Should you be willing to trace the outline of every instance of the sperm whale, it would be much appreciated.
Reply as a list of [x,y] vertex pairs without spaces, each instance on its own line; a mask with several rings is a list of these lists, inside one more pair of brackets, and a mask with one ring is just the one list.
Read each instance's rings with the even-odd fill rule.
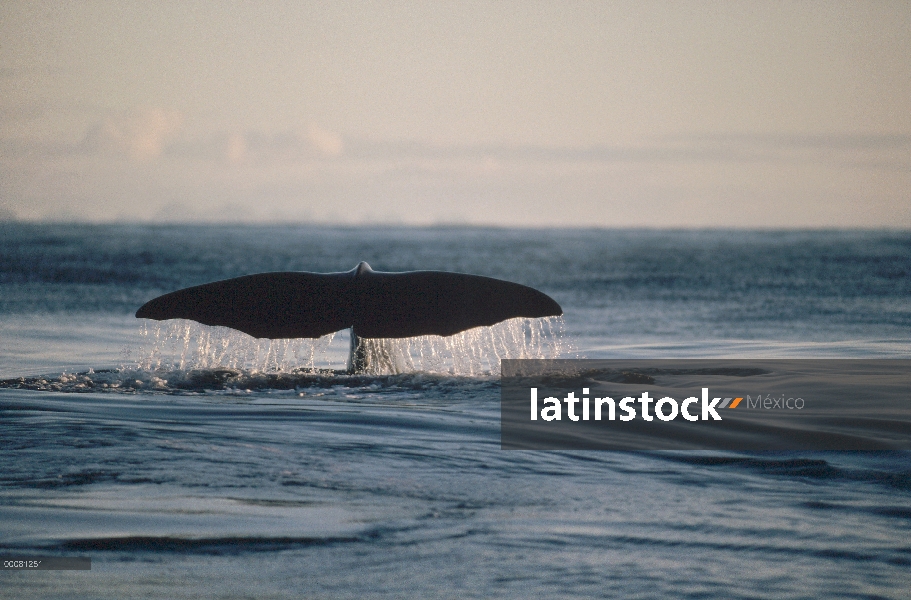
[[253,274],[181,289],[152,299],[137,310],[136,317],[156,320],[187,319],[207,325],[230,327],[258,338],[316,338],[344,329],[351,329],[350,370],[362,370],[359,338],[402,338],[426,335],[449,336],[475,327],[488,326],[515,317],[537,318],[563,315],[559,303],[540,291],[517,283],[476,275],[438,271],[374,272],[365,261],[350,271],[339,273],[282,272]]

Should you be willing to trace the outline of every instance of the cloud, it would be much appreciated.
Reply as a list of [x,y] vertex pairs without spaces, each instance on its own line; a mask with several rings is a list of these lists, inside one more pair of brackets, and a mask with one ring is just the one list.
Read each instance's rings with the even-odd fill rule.
[[311,125],[307,133],[307,137],[315,149],[328,156],[339,156],[342,152],[344,148],[342,139],[339,135],[335,133],[315,125]]
[[668,136],[663,139],[673,142],[683,142],[692,144],[786,148],[821,148],[843,150],[888,149],[911,146],[911,135],[894,133],[885,134],[869,133],[782,134],[751,134],[742,133],[738,134],[685,135]]
[[88,131],[82,145],[86,151],[124,155],[137,162],[146,162],[159,157],[178,130],[182,119],[179,113],[158,108],[137,109],[127,114],[108,117]]
[[492,144],[438,146],[411,141],[352,140],[348,147],[346,157],[356,160],[390,160],[402,167],[411,163],[431,162],[437,165],[475,163],[485,172],[499,170],[509,165],[575,165],[591,167],[634,163],[655,164],[710,163],[722,164],[743,163],[833,164],[906,170],[911,164],[911,135],[897,134],[837,134],[771,135],[725,134],[721,135],[683,135],[644,139],[638,144],[564,147],[527,144],[502,145]]
[[246,139],[242,134],[235,133],[227,136],[223,145],[223,155],[226,161],[230,164],[236,165],[242,163],[248,155],[248,147]]
[[343,155],[345,147],[342,137],[336,133],[315,124],[303,129],[288,129],[275,132],[266,132],[254,130],[221,132],[203,139],[183,139],[167,147],[165,153],[183,157],[214,161],[236,166],[243,164],[258,164],[295,163],[326,159],[334,159]]

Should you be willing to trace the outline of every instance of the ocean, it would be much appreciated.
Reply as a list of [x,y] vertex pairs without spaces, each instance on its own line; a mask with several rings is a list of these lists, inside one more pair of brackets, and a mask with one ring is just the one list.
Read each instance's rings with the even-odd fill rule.
[[[0,593],[3,598],[656,598],[908,598],[911,582],[911,452],[650,452],[501,450],[499,361],[504,358],[911,358],[911,233],[899,231],[654,230],[343,227],[248,225],[130,225],[0,223],[0,555],[90,557],[91,571],[2,571]],[[512,321],[448,338],[411,340],[391,347],[397,358],[374,374],[346,375],[347,332],[318,340],[258,341],[236,332],[179,321],[161,323],[135,319],[135,309],[159,294],[215,280],[268,271],[346,272],[363,260],[379,271],[440,270],[479,274],[521,283],[544,291],[564,307],[563,318]]]

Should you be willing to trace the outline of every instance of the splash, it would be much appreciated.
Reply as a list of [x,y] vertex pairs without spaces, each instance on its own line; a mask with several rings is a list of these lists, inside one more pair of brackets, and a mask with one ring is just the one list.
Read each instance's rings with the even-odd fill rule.
[[150,327],[148,323],[141,324],[140,335],[145,342],[139,349],[139,358],[133,367],[145,371],[172,370],[180,371],[223,368],[255,372],[288,372],[294,370],[315,371],[326,354],[335,334],[331,334],[317,339],[257,339],[231,328],[207,326],[185,320],[173,320],[163,324],[157,323]]
[[255,338],[229,328],[205,326],[191,321],[176,320],[165,323],[142,324],[140,332],[143,342],[138,351],[139,360],[126,362],[116,369],[90,370],[86,372],[0,380],[0,388],[64,392],[164,393],[169,394],[247,394],[254,390],[267,391],[292,390],[302,395],[339,388],[388,387],[411,390],[445,387],[455,380],[460,390],[467,385],[490,385],[490,378],[499,375],[501,358],[556,358],[574,353],[574,347],[565,334],[563,318],[537,319],[512,319],[490,327],[481,327],[447,337],[427,336],[399,339],[364,339],[368,368],[356,374],[345,373],[347,335],[331,335],[316,339],[269,340]]
[[[479,327],[449,337],[425,336],[397,339],[376,339],[362,340],[368,357],[366,375],[383,375],[419,372],[460,376],[499,375],[500,360],[507,358],[555,358],[573,350],[565,334],[562,316],[536,319],[519,318],[507,320],[490,327]],[[145,341],[139,352],[139,358],[134,368],[146,371],[181,371],[231,369],[254,373],[283,373],[318,372],[337,367],[344,368],[345,364],[331,364],[333,334],[317,339],[258,339],[228,328],[207,326],[184,320],[174,320],[163,324],[143,325],[140,333]]]
[[536,319],[518,318],[505,321],[490,327],[479,327],[450,336],[422,336],[399,339],[374,339],[362,340],[368,357],[366,373],[375,375],[422,372],[462,376],[499,375],[500,359],[511,358],[556,358],[571,349],[564,332],[562,317]]

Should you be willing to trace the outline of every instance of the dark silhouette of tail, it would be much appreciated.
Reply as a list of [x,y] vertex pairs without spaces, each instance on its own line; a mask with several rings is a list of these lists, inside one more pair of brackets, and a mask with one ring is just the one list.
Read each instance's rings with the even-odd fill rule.
[[161,320],[184,318],[208,325],[226,326],[259,338],[316,338],[346,328],[359,338],[400,338],[427,335],[448,336],[474,327],[487,326],[515,317],[545,317],[562,315],[562,308],[550,297],[532,288],[515,283],[481,276],[435,271],[421,271],[394,273],[374,272],[366,262],[362,262],[350,272],[324,274],[300,272],[282,272],[251,275],[182,289],[153,299],[139,309],[135,317]]

